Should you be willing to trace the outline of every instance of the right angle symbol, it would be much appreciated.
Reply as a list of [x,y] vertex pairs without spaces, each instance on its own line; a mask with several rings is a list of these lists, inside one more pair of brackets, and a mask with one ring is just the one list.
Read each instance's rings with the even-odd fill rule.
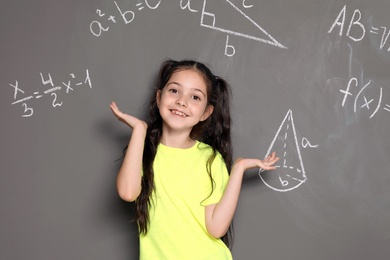
[[259,176],[266,186],[276,191],[285,192],[292,190],[298,187],[307,180],[297,138],[291,109],[289,110],[286,115],[277,132],[269,148],[265,157],[267,157],[270,153],[275,152],[280,159],[275,166],[276,170],[269,172],[261,170],[259,172]]

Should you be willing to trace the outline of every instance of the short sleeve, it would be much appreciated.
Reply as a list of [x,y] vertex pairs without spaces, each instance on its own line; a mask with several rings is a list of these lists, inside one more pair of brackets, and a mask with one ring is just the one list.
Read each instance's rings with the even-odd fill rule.
[[208,197],[202,202],[202,206],[205,206],[218,203],[223,195],[225,189],[228,181],[229,177],[228,171],[225,163],[220,154],[218,153],[212,164],[211,171],[214,184],[212,188],[210,180],[208,183],[207,189],[206,189]]

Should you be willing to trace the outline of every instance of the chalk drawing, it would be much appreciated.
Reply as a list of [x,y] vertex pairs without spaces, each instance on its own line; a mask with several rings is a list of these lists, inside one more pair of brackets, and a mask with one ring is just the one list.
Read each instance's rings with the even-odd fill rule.
[[[359,9],[355,9],[352,16],[347,28],[345,35],[350,39],[356,42],[362,41],[366,36],[366,31],[367,26],[362,19],[362,13]],[[338,29],[335,27],[339,27],[338,35],[342,37],[346,23],[346,19],[347,7],[345,4],[328,31],[329,35],[333,31]],[[388,41],[390,34],[390,30],[385,26],[381,25],[380,28],[383,29],[380,41],[379,48],[381,50],[383,49]],[[380,35],[380,31],[379,27],[375,26],[371,26],[369,32],[374,35]],[[390,52],[390,47],[385,51]]]
[[[95,20],[90,23],[90,31],[94,36],[99,37],[101,36],[103,32],[107,32],[110,28],[110,26],[106,25],[107,21],[100,21],[107,19],[108,23],[112,23],[117,24],[116,17],[114,14],[106,15],[101,9],[97,9],[96,13],[99,17],[98,20]],[[125,25],[132,23],[134,21],[136,13],[132,10],[125,10],[115,1],[113,1],[116,8]],[[161,3],[161,0],[154,4],[150,4],[148,0],[143,1],[139,2],[135,5],[138,11],[144,10],[145,6],[149,9],[153,10],[158,8]]]
[[213,2],[217,1],[221,2],[221,5],[227,6],[228,9],[233,8],[236,12],[240,13],[245,20],[250,23],[258,29],[262,33],[264,38],[258,37],[252,35],[246,34],[230,29],[225,28],[221,25],[217,25],[217,18],[215,14],[206,11],[207,0],[204,0],[201,18],[201,26],[233,35],[265,43],[281,48],[288,49],[274,38],[265,30],[229,0],[213,0]]
[[191,12],[198,12],[198,10],[195,10],[191,8],[191,0],[187,0],[187,4],[185,5],[183,4],[183,0],[181,0],[180,3],[180,7],[182,10],[187,9]]
[[244,8],[252,8],[253,7],[253,3],[252,5],[248,5],[244,2],[246,2],[246,0],[243,0],[242,4]]
[[64,88],[67,95],[70,91],[74,91],[75,86],[87,85],[92,88],[91,80],[88,69],[86,69],[86,75],[84,80],[73,82],[76,77],[74,73],[70,73],[70,80],[61,82],[63,86],[56,86],[50,73],[44,76],[43,73],[40,73],[40,78],[43,85],[47,85],[50,87],[42,93],[38,91],[34,91],[33,94],[28,96],[17,99],[19,94],[25,94],[25,91],[19,87],[19,82],[16,80],[14,84],[10,83],[9,85],[14,89],[13,99],[15,100],[10,104],[12,105],[21,104],[24,110],[22,116],[23,117],[30,117],[34,114],[34,110],[31,106],[27,104],[27,101],[34,99],[38,99],[42,98],[46,95],[50,94],[52,98],[52,107],[58,107],[63,105],[63,101],[58,101],[58,96],[57,92]]
[[307,138],[303,137],[301,143],[303,148],[308,148],[306,147],[313,148],[318,148],[319,146],[320,145],[315,145],[311,144]]
[[281,158],[275,166],[277,170],[268,173],[262,169],[260,169],[258,174],[266,186],[278,192],[286,192],[297,188],[307,180],[296,132],[291,109],[289,110],[281,124],[267,152],[266,157],[272,152],[275,151],[278,155]]
[[[287,49],[287,47],[281,44],[266,31],[240,9],[229,0],[214,0],[214,2],[219,1],[217,4],[222,8],[227,9],[227,12],[239,13],[238,14],[242,21],[235,21],[235,23],[239,22],[244,24],[248,24],[259,31],[262,37],[260,37],[240,32],[239,30],[224,28],[224,25],[216,25],[217,20],[218,20],[215,14],[206,11],[207,0],[204,0],[201,13],[200,26],[226,33],[227,35],[225,46],[225,55],[230,57],[235,55],[235,47],[231,44],[229,44],[229,35],[233,35],[269,44],[280,48]],[[99,18],[91,22],[89,27],[90,31],[94,36],[99,37],[110,29],[111,23],[117,24],[116,16],[116,12],[112,14],[108,14],[97,8],[96,13]],[[115,1],[113,1],[120,16],[126,25],[132,23],[134,20],[137,12],[129,9],[124,9]],[[154,10],[160,6],[162,0],[156,1],[156,4],[151,5],[148,0],[143,0],[136,3],[134,9],[143,10],[145,6],[149,9]],[[183,11],[187,9],[193,13],[197,13],[200,11],[195,9],[191,6],[192,0],[180,0],[180,7]],[[247,4],[246,0],[242,0],[242,7],[247,9],[253,7],[253,4]]]
[[[357,78],[353,77],[349,81],[345,89],[339,89],[340,93],[343,95],[343,99],[341,103],[342,107],[346,107],[346,102],[352,98],[351,102],[353,102],[353,111],[355,114],[360,111],[364,110],[368,112],[368,117],[371,118],[375,116],[378,112],[382,105],[383,101],[383,87],[376,85],[371,79],[364,85],[359,89],[359,83]],[[389,104],[385,104],[383,109],[389,112]]]

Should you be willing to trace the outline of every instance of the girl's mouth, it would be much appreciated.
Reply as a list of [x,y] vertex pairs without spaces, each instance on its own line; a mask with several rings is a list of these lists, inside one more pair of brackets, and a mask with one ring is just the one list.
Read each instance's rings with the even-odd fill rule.
[[171,110],[171,114],[172,113],[175,115],[177,115],[181,117],[186,117],[188,116],[184,113],[178,110]]

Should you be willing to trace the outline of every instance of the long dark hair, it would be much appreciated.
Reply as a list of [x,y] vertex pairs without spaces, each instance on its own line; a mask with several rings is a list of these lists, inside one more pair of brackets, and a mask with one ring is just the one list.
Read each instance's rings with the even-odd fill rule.
[[[211,165],[218,152],[221,154],[227,167],[229,174],[232,164],[232,149],[230,129],[231,124],[230,109],[230,88],[227,82],[218,76],[214,76],[212,72],[202,63],[190,60],[176,61],[172,60],[168,60],[162,63],[157,79],[155,90],[149,105],[149,119],[143,155],[143,177],[141,182],[142,188],[141,192],[136,202],[136,217],[139,228],[140,234],[146,234],[148,230],[149,218],[149,207],[152,202],[151,195],[155,188],[154,181],[153,163],[162,134],[162,119],[157,106],[156,93],[164,88],[174,72],[190,69],[198,72],[204,78],[207,88],[208,104],[214,107],[213,113],[205,120],[200,122],[194,126],[190,134],[191,139],[201,141],[211,146],[214,152],[207,161],[207,166],[208,172],[213,189],[214,183],[211,173]],[[229,248],[232,244],[232,224],[227,233],[221,238]]]

